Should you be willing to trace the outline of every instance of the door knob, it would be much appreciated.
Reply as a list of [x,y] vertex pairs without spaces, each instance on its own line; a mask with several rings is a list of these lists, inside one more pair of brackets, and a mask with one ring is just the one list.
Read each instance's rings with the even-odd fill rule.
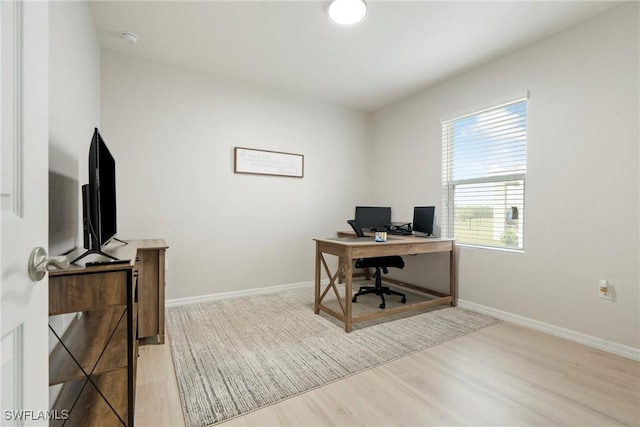
[[64,256],[49,257],[45,249],[41,247],[37,247],[32,250],[29,259],[28,268],[29,276],[33,282],[42,280],[51,265],[52,266],[61,269],[69,267],[70,263],[69,259]]

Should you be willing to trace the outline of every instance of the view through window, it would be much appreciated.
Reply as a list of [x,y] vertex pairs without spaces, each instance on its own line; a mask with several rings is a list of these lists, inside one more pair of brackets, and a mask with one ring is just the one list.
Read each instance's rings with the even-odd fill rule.
[[526,97],[511,102],[442,122],[443,160],[443,221],[442,228],[448,237],[455,238],[458,243],[480,246],[520,250],[524,249],[524,234],[525,206],[524,201],[526,173],[527,109]]

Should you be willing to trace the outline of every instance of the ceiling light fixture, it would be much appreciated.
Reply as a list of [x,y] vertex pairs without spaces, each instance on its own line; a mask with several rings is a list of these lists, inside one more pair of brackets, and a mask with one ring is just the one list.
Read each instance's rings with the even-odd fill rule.
[[332,0],[329,6],[328,12],[331,19],[337,23],[347,25],[354,24],[360,21],[365,17],[367,10],[367,6],[365,0]]
[[122,34],[121,32],[121,37],[128,42],[128,43],[133,45],[137,43],[139,39],[139,38],[136,34],[128,32],[123,32]]

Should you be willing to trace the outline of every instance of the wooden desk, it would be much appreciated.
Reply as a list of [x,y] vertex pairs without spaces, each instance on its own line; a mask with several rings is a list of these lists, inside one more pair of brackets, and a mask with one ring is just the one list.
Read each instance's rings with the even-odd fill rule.
[[[346,332],[351,332],[353,323],[371,320],[400,313],[444,304],[456,306],[455,263],[455,245],[452,239],[423,238],[412,236],[390,236],[386,242],[376,242],[371,238],[342,237],[336,238],[314,239],[316,243],[316,262],[314,311],[317,315],[321,310],[344,322]],[[356,317],[352,317],[352,294],[353,260],[381,256],[421,254],[439,252],[449,252],[450,292],[445,294],[418,286],[387,278],[382,279],[387,282],[416,291],[427,293],[435,298],[429,300],[407,304],[401,307],[383,309]],[[342,313],[337,312],[321,303],[331,288],[334,290]],[[337,256],[340,260],[337,270],[332,274],[325,259],[326,254]],[[323,266],[330,282],[321,293],[321,270]],[[341,296],[336,286],[336,281],[343,276],[345,280],[345,295]],[[342,232],[338,234],[344,236],[349,234]]]

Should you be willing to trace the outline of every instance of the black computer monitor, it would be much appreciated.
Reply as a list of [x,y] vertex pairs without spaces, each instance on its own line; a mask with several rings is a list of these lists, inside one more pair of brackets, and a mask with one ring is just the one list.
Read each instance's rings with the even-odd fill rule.
[[414,234],[417,236],[427,237],[433,235],[433,230],[435,207],[433,206],[425,206],[421,207],[414,207],[413,226]]
[[391,223],[391,207],[380,207],[360,206],[356,206],[355,213],[355,221],[362,229],[387,229],[389,224]]

